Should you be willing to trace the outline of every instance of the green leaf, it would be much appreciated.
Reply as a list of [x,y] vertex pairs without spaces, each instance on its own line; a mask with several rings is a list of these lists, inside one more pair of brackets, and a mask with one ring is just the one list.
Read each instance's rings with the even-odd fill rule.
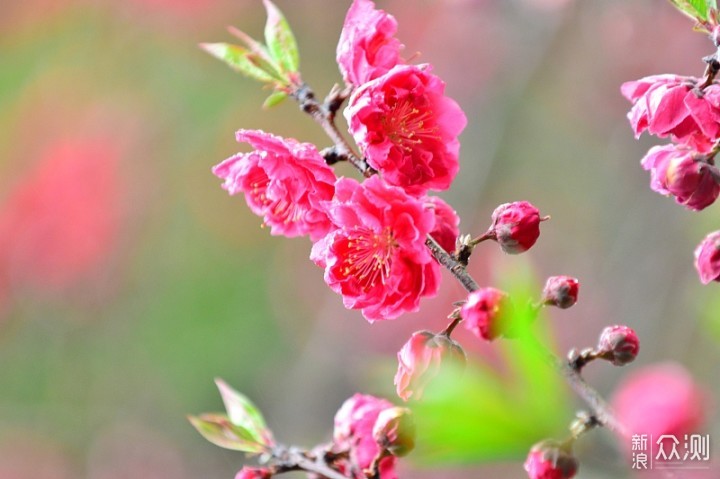
[[229,418],[232,424],[241,428],[249,434],[255,442],[259,443],[265,446],[272,446],[274,442],[271,432],[267,427],[263,417],[258,408],[244,395],[236,391],[220,379],[214,380],[219,390]]
[[299,67],[299,53],[296,41],[291,29],[287,21],[281,11],[269,0],[264,0],[268,16],[265,28],[265,39],[270,53],[273,59],[277,61],[284,71],[288,73],[294,73],[298,71]]
[[258,54],[240,46],[224,43],[204,43],[199,46],[215,57],[221,60],[235,70],[249,77],[265,83],[287,83],[286,79],[281,76],[274,65],[270,64]]
[[708,12],[709,8],[714,8],[715,0],[670,0],[671,3],[680,11],[684,14],[700,23],[706,22],[708,19]]
[[269,96],[264,102],[262,106],[265,110],[275,106],[279,104],[283,101],[288,97],[287,93],[280,91],[276,91]]
[[232,423],[226,414],[203,414],[199,416],[189,416],[188,419],[198,432],[210,442],[220,447],[233,450],[242,451],[248,453],[261,453],[267,451],[267,446],[257,442],[253,436],[249,431],[242,427]]
[[[516,330],[525,337],[516,339],[499,339],[492,344],[503,359],[503,366],[490,369],[487,365],[470,362],[465,372],[443,373],[433,379],[432,387],[426,388],[424,399],[413,406],[418,435],[414,457],[422,465],[471,464],[481,462],[523,459],[532,444],[545,436],[561,438],[566,434],[567,424],[572,420],[573,410],[567,407],[567,388],[560,374],[550,365],[530,335],[545,344],[551,343],[546,319],[540,317],[532,321],[534,315],[529,308],[515,307],[510,321],[516,325],[527,325]],[[511,276],[500,279],[501,288],[509,293],[516,305],[523,305],[537,295],[539,287],[528,266],[513,257]]]

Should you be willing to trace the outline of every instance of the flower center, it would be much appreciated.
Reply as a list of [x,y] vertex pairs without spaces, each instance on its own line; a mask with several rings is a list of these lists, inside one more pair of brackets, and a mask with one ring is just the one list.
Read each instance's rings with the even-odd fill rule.
[[428,109],[421,110],[417,108],[409,101],[403,101],[397,103],[393,108],[383,119],[383,124],[386,133],[391,141],[396,145],[408,151],[412,150],[415,146],[421,143],[425,140],[439,140],[438,129],[432,120],[432,111]]
[[277,199],[268,197],[267,190],[271,181],[262,169],[256,168],[248,177],[248,182],[250,189],[247,193],[255,204],[262,206],[267,214],[271,215],[273,218],[286,224],[297,221],[301,216],[301,212],[298,204],[285,198],[281,198]]
[[343,274],[355,277],[363,289],[367,290],[373,287],[380,281],[383,285],[390,274],[393,252],[397,245],[389,227],[379,233],[366,228],[356,228],[349,234],[347,243],[348,251],[343,267]]

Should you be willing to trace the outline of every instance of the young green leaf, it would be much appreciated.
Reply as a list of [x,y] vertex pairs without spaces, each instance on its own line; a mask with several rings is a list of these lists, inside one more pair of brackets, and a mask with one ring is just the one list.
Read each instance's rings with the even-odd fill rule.
[[232,424],[241,428],[249,433],[256,442],[266,446],[272,446],[274,442],[271,431],[267,427],[262,415],[258,409],[247,397],[236,391],[220,379],[214,380],[219,390],[229,418]]
[[273,59],[277,61],[285,72],[290,73],[294,73],[298,71],[299,67],[299,54],[296,40],[288,23],[281,11],[269,0],[264,0],[268,16],[265,28],[265,39],[270,53]]
[[263,103],[262,108],[268,109],[277,105],[283,101],[289,96],[285,92],[281,91],[276,91],[269,96]]
[[673,5],[684,14],[700,23],[708,21],[708,9],[715,0],[669,0]]
[[198,416],[188,416],[188,419],[198,432],[210,442],[220,447],[233,450],[242,451],[248,453],[260,453],[268,451],[267,445],[256,441],[252,434],[246,429],[231,422],[227,415],[223,414],[205,414]]
[[233,69],[249,77],[262,82],[271,83],[276,82],[281,79],[278,72],[270,65],[266,64],[259,59],[258,55],[240,46],[224,43],[204,43],[199,46],[213,56],[223,61]]

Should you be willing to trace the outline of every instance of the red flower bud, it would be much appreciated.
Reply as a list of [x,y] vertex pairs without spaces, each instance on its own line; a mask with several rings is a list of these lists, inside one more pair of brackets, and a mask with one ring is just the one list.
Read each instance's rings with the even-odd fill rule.
[[572,453],[557,442],[552,440],[545,440],[533,446],[524,464],[524,467],[530,479],[569,479],[575,476],[578,469],[578,463]]
[[489,231],[506,254],[518,254],[526,251],[534,245],[540,234],[539,225],[544,218],[540,218],[538,209],[528,202],[524,201],[506,203],[498,206],[492,214],[492,224]]
[[553,276],[548,278],[545,286],[543,292],[542,302],[545,304],[555,306],[562,309],[566,309],[572,306],[577,302],[579,287],[579,281],[575,278],[567,276]]
[[273,476],[267,468],[258,468],[245,466],[236,474],[235,479],[269,479]]
[[463,323],[467,329],[481,339],[492,340],[503,334],[506,329],[503,317],[507,317],[507,315],[511,306],[508,294],[502,291],[490,287],[486,287],[470,293],[466,302],[462,307],[460,313],[463,319]]
[[394,379],[398,396],[406,401],[412,397],[420,399],[426,386],[438,373],[443,362],[450,362],[460,367],[465,366],[466,358],[463,349],[457,342],[442,334],[437,335],[429,331],[419,331],[414,333],[409,340],[398,353],[398,369]]
[[621,366],[631,362],[635,359],[639,351],[639,340],[634,330],[626,326],[620,325],[606,327],[602,332],[598,342],[597,351],[599,357],[610,361],[617,366]]
[[414,448],[415,442],[415,426],[411,411],[409,409],[401,407],[393,407],[380,412],[375,423],[373,430],[373,436],[380,448],[388,451],[393,455],[399,457],[405,456]]
[[696,249],[694,253],[695,257],[695,266],[699,274],[702,283],[707,284],[713,281],[720,281],[720,231],[716,231],[706,236]]

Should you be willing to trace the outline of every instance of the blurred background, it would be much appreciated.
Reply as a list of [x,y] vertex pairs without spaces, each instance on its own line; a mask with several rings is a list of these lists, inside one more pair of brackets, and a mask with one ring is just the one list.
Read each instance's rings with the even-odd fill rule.
[[[0,18],[0,479],[231,478],[244,462],[242,456],[206,443],[184,416],[223,408],[212,378],[221,377],[259,404],[279,441],[307,446],[330,439],[333,415],[344,399],[358,391],[394,396],[392,384],[396,353],[413,330],[443,328],[450,303],[464,298],[464,291],[446,275],[440,297],[424,302],[422,311],[391,322],[368,324],[358,312],[348,311],[322,281],[322,271],[308,261],[310,242],[271,237],[239,197],[228,197],[209,168],[240,149],[234,141],[234,130],[254,127],[327,146],[323,133],[290,102],[266,112],[259,108],[268,93],[199,50],[198,42],[232,41],[224,26],[234,25],[260,38],[266,14],[259,0],[25,0],[3,0]],[[620,83],[656,73],[703,74],[702,56],[712,53],[712,44],[666,2],[611,0],[389,0],[376,3],[396,16],[406,56],[432,63],[470,119],[462,138],[461,172],[452,190],[441,195],[460,212],[463,232],[484,232],[494,207],[506,201],[529,200],[550,216],[537,245],[524,257],[505,257],[491,243],[478,246],[470,269],[482,285],[497,284],[498,276],[521,269],[533,277],[539,292],[546,276],[564,274],[581,278],[580,303],[570,311],[552,311],[546,317],[559,353],[593,344],[605,324],[626,323],[637,330],[643,346],[637,362],[622,369],[592,364],[586,378],[609,398],[627,373],[668,359],[682,364],[705,393],[704,418],[696,431],[713,435],[713,455],[720,455],[720,423],[713,406],[719,393],[720,296],[716,284],[701,287],[692,263],[693,248],[720,224],[716,207],[696,215],[651,191],[638,161],[657,139],[634,140],[625,115],[630,105],[619,94]],[[292,25],[300,46],[303,77],[321,95],[340,79],[333,55],[349,0],[276,0]],[[401,477],[425,478],[488,477],[525,478],[521,465],[529,445],[542,437],[529,423],[518,444],[496,453],[468,441],[461,457],[426,468],[420,456],[403,461]],[[626,458],[631,446],[614,440],[607,431],[597,431],[580,440],[581,478],[630,477]],[[502,384],[502,345],[485,346],[461,330],[457,335],[476,363],[490,365]],[[556,392],[564,425],[582,405],[568,392]],[[482,417],[471,417],[465,427],[480,430]],[[718,478],[718,469],[693,477]],[[478,433],[492,442],[493,430]],[[344,164],[338,174],[355,175]]]

